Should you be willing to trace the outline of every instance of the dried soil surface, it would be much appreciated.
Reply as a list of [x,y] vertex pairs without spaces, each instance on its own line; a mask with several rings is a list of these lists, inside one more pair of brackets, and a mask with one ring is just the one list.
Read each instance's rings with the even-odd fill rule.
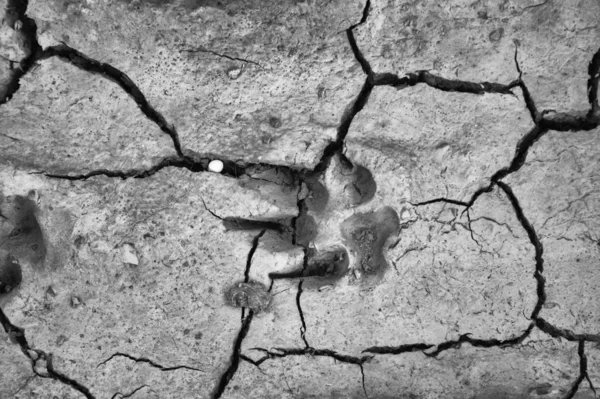
[[[0,0],[0,355],[0,398],[421,398],[526,399],[593,398],[600,383],[600,67],[600,3],[595,0],[421,0],[291,1],[144,0]],[[222,172],[209,171],[211,161],[222,161]]]

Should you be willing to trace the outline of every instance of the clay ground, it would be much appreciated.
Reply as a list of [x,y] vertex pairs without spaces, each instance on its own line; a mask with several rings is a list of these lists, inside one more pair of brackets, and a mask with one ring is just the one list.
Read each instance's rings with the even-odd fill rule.
[[600,6],[598,0],[330,0],[283,1],[153,0],[0,0],[0,319],[0,398],[594,398],[600,383]]

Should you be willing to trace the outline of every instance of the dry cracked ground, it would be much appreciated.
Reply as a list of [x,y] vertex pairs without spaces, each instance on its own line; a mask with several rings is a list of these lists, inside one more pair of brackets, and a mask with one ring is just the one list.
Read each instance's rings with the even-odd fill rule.
[[266,1],[171,0],[0,0],[0,324],[0,398],[594,398],[600,381],[600,4],[598,0],[349,0]]

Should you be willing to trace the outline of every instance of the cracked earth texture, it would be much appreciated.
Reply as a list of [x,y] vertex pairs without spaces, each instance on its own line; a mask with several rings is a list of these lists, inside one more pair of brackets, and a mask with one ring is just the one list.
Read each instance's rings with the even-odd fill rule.
[[[0,367],[0,398],[594,398],[600,379],[600,107],[600,3],[596,0],[307,1],[125,0],[0,0]],[[208,172],[212,160],[223,161],[222,173]]]

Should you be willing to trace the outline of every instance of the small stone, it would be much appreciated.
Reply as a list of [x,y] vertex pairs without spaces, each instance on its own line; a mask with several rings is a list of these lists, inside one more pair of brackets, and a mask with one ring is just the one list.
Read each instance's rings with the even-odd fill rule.
[[54,290],[52,286],[49,286],[47,289],[45,294],[46,298],[50,298],[51,297],[53,298],[57,296],[57,294],[55,290]]
[[406,220],[410,219],[411,215],[408,209],[404,209],[401,214],[401,218],[402,220]]
[[83,303],[81,299],[80,298],[76,296],[72,296],[70,302],[70,304],[72,308],[76,308],[80,307]]
[[494,30],[489,34],[489,38],[491,42],[497,42],[501,40],[503,36],[504,32],[504,30],[503,28],[499,28],[495,30]]
[[274,128],[278,128],[282,126],[282,121],[278,118],[273,116],[269,118],[269,122],[270,126]]
[[127,264],[137,266],[139,263],[135,248],[130,244],[124,244],[121,249],[121,253],[122,261]]
[[232,67],[227,70],[227,74],[230,79],[234,80],[238,79],[241,75],[243,71],[243,68],[235,66],[236,67]]
[[218,160],[214,160],[210,162],[208,166],[209,171],[217,173],[221,173],[223,171],[224,167],[224,165],[222,161]]
[[56,345],[60,347],[61,346],[69,339],[66,336],[61,334],[62,335],[59,335],[56,341]]

